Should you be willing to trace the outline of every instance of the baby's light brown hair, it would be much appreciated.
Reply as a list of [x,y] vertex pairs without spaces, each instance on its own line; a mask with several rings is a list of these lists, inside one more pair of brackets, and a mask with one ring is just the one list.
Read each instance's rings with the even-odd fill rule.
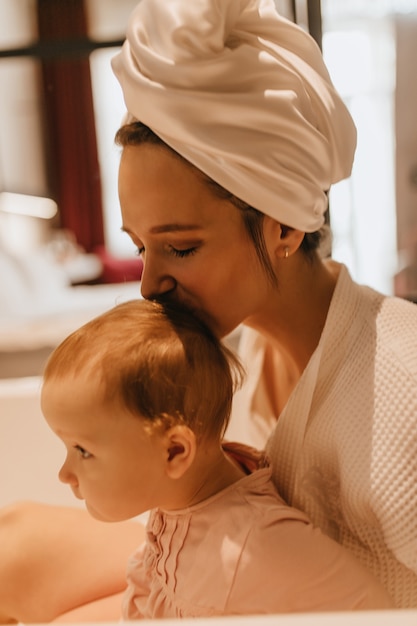
[[192,313],[182,306],[142,300],[133,300],[117,306],[92,320],[68,336],[54,351],[47,362],[44,372],[44,382],[65,377],[91,377],[93,381],[99,381],[103,394],[98,400],[119,401],[133,414],[141,417],[153,424],[167,428],[178,422],[188,425],[199,439],[223,436],[228,423],[234,390],[242,381],[243,371],[238,359],[213,334],[209,328]]

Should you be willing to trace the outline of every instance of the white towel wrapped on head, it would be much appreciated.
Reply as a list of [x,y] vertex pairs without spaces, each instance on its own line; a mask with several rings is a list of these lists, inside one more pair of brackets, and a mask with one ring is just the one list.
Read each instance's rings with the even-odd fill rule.
[[149,127],[176,151],[239,198],[282,223],[307,232],[319,230],[327,205],[326,192],[332,184],[350,175],[356,143],[356,130],[347,109],[332,85],[319,48],[313,39],[299,27],[277,13],[273,0],[142,0],[132,14],[122,50],[113,60],[113,69],[121,85],[129,114]]

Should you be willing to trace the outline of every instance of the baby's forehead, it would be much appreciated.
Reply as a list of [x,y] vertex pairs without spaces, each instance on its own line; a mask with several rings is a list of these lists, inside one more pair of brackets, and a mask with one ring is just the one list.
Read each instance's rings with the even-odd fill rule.
[[118,415],[126,410],[125,406],[120,395],[111,391],[97,375],[85,376],[80,371],[79,375],[72,374],[57,376],[51,376],[44,380],[41,388],[40,399],[41,408],[44,416],[48,422],[52,422],[58,425],[92,422],[96,421],[106,415]]
[[41,397],[49,397],[58,394],[65,396],[88,396],[94,393],[98,400],[105,392],[105,387],[100,368],[95,367],[92,361],[87,361],[82,364],[75,360],[65,368],[61,367],[54,369],[53,363],[47,372],[42,378]]

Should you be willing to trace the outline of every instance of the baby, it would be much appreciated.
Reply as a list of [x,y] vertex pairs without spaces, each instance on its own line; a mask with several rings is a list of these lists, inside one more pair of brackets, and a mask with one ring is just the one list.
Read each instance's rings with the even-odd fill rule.
[[58,477],[70,486],[76,498],[83,499],[92,517],[106,521],[124,521],[150,510],[146,540],[129,560],[127,576],[128,584],[122,608],[123,619],[185,617],[313,611],[358,610],[388,608],[393,605],[380,584],[345,549],[313,527],[303,513],[286,505],[275,490],[264,454],[247,447],[222,441],[229,417],[234,389],[242,377],[241,366],[234,356],[203,323],[185,309],[137,299],[117,306],[75,331],[56,348],[46,365],[41,397],[42,409],[47,423],[67,447],[66,458]]

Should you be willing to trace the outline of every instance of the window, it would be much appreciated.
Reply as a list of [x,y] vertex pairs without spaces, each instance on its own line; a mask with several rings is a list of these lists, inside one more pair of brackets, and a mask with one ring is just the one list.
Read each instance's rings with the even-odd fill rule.
[[324,0],[322,5],[323,27],[323,54],[336,87],[344,98],[358,129],[358,144],[353,171],[351,178],[334,186],[330,195],[330,207],[331,223],[334,236],[333,256],[347,264],[356,281],[370,285],[386,293],[394,293],[394,276],[398,270],[395,158],[396,143],[395,128],[396,51],[395,14],[401,11],[417,10],[417,0]]

